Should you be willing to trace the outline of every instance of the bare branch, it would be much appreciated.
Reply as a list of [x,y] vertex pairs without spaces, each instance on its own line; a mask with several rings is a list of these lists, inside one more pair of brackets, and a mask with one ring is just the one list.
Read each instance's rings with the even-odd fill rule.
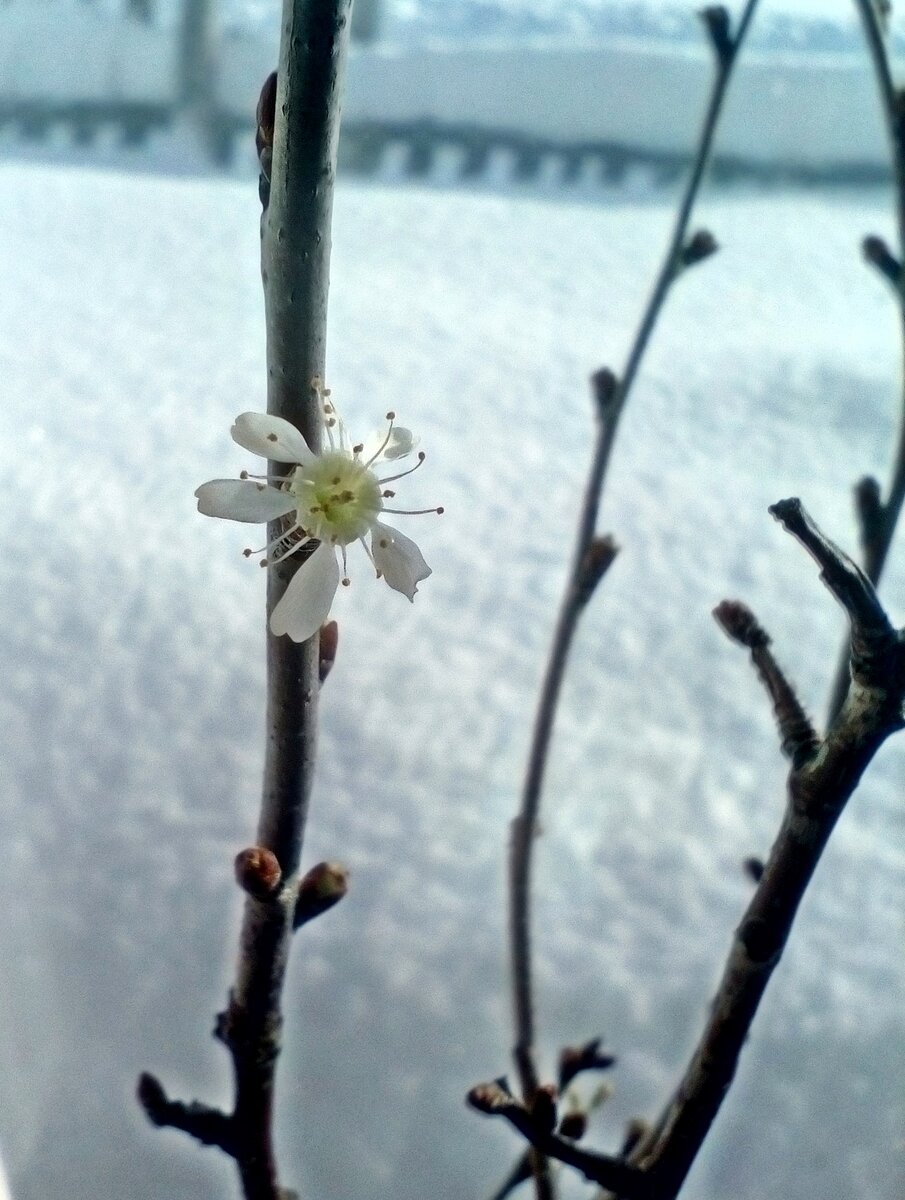
[[467,1096],[469,1106],[486,1115],[504,1117],[538,1151],[546,1158],[554,1158],[576,1169],[590,1181],[617,1192],[628,1200],[646,1200],[653,1195],[649,1181],[643,1172],[613,1157],[582,1149],[573,1141],[537,1123],[535,1116],[522,1104],[495,1082],[476,1086]]
[[231,1119],[218,1110],[196,1102],[187,1104],[169,1099],[159,1081],[150,1073],[144,1073],[138,1078],[137,1097],[149,1120],[158,1128],[170,1127],[187,1133],[204,1145],[217,1147],[229,1154],[234,1155],[234,1141]]
[[[687,238],[691,214],[710,156],[715,131],[736,57],[751,21],[758,0],[747,0],[735,34],[731,34],[725,10],[710,9],[704,19],[716,52],[716,70],[691,169],[678,208],[674,229],[620,378],[607,367],[597,371],[591,381],[598,417],[596,438],[577,529],[571,569],[559,611],[538,702],[519,810],[511,825],[509,865],[509,918],[510,966],[515,1042],[513,1052],[525,1101],[529,1104],[539,1085],[534,1046],[535,1041],[530,918],[532,852],[553,725],[567,662],[579,618],[616,553],[613,539],[598,537],[596,529],[604,482],[620,418],[644,354],[669,291],[684,270],[715,252],[717,242],[706,230]],[[550,1200],[554,1188],[542,1159],[535,1162],[536,1200]]]
[[[342,84],[351,0],[283,0],[279,70],[265,82],[258,107],[256,140],[261,166],[261,253],[267,329],[268,411],[293,423],[315,453],[320,448],[322,429],[320,386],[324,376],[331,219]],[[248,894],[241,933],[237,974],[226,1011],[218,1017],[217,1035],[232,1054],[236,1103],[229,1119],[230,1139],[216,1142],[236,1159],[245,1200],[285,1200],[289,1192],[280,1187],[272,1134],[275,1076],[282,1022],[280,1001],[297,906],[297,878],[314,767],[319,683],[333,656],[321,653],[317,634],[302,645],[267,631],[267,732],[263,796],[254,852],[240,858],[237,876]],[[299,554],[287,556],[268,570],[267,613],[269,617],[303,560]],[[155,1111],[196,1135],[199,1111],[209,1120],[209,1110],[171,1104]],[[146,1082],[142,1093],[146,1111],[153,1091]],[[286,468],[270,463],[272,475]],[[280,531],[271,524],[271,539]]]
[[847,702],[816,752],[789,771],[786,813],[754,895],[737,929],[706,1027],[673,1098],[652,1130],[640,1140],[629,1160],[656,1181],[658,1200],[672,1200],[678,1193],[732,1081],[742,1049],[770,978],[780,958],[805,890],[837,820],[876,751],[890,734],[903,727],[902,707],[905,696],[905,638],[891,626],[863,572],[819,530],[798,501],[782,501],[771,510],[819,562],[823,580],[849,613],[852,624],[853,685]]
[[[893,176],[898,238],[898,255],[894,254],[879,237],[871,236],[864,240],[863,249],[866,259],[888,279],[895,291],[900,311],[901,342],[903,359],[898,437],[886,499],[881,499],[879,486],[872,497],[866,521],[861,484],[856,491],[856,502],[860,519],[865,573],[875,586],[882,574],[905,498],[905,278],[901,265],[905,257],[905,94],[894,82],[887,44],[883,12],[875,0],[854,0],[860,18],[876,78],[888,136]],[[839,712],[849,688],[848,653],[843,650],[831,692],[829,714],[831,718]]]

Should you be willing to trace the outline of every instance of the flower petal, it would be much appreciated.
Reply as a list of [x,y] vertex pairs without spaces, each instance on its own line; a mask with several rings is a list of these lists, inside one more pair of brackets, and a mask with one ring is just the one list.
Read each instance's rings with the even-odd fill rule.
[[194,493],[198,500],[198,511],[205,515],[242,522],[254,523],[270,521],[292,512],[296,507],[294,499],[290,494],[259,482],[234,480],[214,480],[201,485]]
[[371,547],[375,565],[390,587],[405,595],[412,601],[417,590],[417,584],[432,573],[415,542],[398,531],[377,521],[373,527]]
[[327,618],[339,582],[340,576],[335,548],[325,541],[297,570],[282,597],[274,609],[270,619],[270,630],[276,636],[287,635],[295,642],[304,642],[316,633]]
[[365,440],[360,457],[362,462],[367,463],[372,460],[376,462],[383,460],[392,461],[400,459],[408,455],[417,444],[417,440],[409,429],[394,425],[388,436],[386,431],[374,432]]
[[239,415],[231,429],[233,440],[250,452],[273,461],[303,464],[309,464],[315,457],[299,430],[289,422],[280,417],[261,413],[247,412]]

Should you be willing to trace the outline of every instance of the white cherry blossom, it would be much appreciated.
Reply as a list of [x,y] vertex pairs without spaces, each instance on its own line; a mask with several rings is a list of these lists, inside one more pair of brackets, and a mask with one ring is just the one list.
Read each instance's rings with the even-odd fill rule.
[[408,456],[416,444],[410,431],[395,424],[395,413],[387,413],[388,428],[359,444],[351,444],[326,390],[321,390],[327,446],[319,453],[312,452],[301,433],[287,420],[266,414],[249,412],[238,416],[230,432],[236,442],[250,452],[290,468],[286,475],[253,476],[243,471],[239,479],[209,481],[195,491],[201,514],[242,522],[255,523],[281,521],[278,537],[259,551],[245,550],[246,557],[260,552],[262,566],[273,565],[302,550],[307,554],[271,615],[270,632],[301,642],[312,636],[326,620],[339,583],[348,584],[345,547],[358,540],[377,571],[390,587],[413,600],[419,583],[432,573],[415,542],[379,519],[383,513],[443,512],[443,508],[409,510],[387,509],[384,502],[396,494],[385,486],[411,473],[425,460],[423,451],[410,469],[380,477],[381,467]]

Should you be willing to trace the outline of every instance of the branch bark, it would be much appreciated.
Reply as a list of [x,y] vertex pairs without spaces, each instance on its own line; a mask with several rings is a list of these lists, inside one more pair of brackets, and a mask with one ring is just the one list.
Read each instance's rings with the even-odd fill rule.
[[[868,236],[864,243],[865,257],[876,265],[894,287],[899,307],[903,363],[898,436],[886,498],[882,499],[880,486],[872,479],[862,480],[856,487],[856,504],[860,525],[864,567],[869,579],[876,585],[880,580],[905,499],[905,280],[901,268],[905,253],[905,92],[894,83],[886,40],[875,0],[855,0],[877,82],[890,147],[899,248],[898,261],[886,251],[880,239]],[[842,707],[849,685],[847,652],[843,650],[831,692],[829,716],[834,717]],[[889,266],[897,261],[898,270],[893,272]]]
[[[201,1105],[171,1102],[153,1077],[142,1078],[138,1096],[154,1123],[177,1126],[234,1156],[246,1200],[285,1200],[291,1194],[280,1187],[272,1137],[275,1077],[282,1027],[281,996],[291,939],[297,919],[298,873],[315,761],[319,677],[326,666],[317,635],[301,645],[267,631],[267,731],[263,794],[257,833],[258,858],[247,859],[244,867],[276,858],[279,884],[271,893],[248,886],[236,978],[226,1011],[219,1016],[216,1033],[232,1056],[235,1092],[234,1111],[227,1118]],[[321,446],[322,419],[318,383],[324,378],[331,221],[342,82],[351,0],[284,0],[277,86],[269,79],[261,105],[273,111],[266,121],[266,158],[262,144],[262,265],[267,331],[268,411],[293,423],[316,452]],[[294,554],[268,570],[267,618],[302,561]],[[285,468],[270,463],[273,475]]]
[[[509,868],[509,929],[511,986],[515,1040],[513,1052],[525,1104],[530,1106],[539,1084],[534,1045],[535,1034],[530,921],[532,857],[551,737],[565,671],[580,615],[618,552],[614,541],[595,532],[607,469],[620,418],[644,354],[669,291],[681,273],[710,256],[717,245],[707,230],[687,236],[691,214],[711,152],[715,131],[735,63],[758,0],[747,0],[735,34],[731,32],[727,10],[721,7],[706,8],[702,14],[714,52],[716,70],[690,174],[681,199],[672,235],[620,379],[605,367],[591,378],[598,419],[595,444],[579,520],[571,569],[561,603],[540,693],[519,810],[511,825]],[[550,1200],[554,1193],[551,1175],[541,1153],[533,1158],[537,1200]]]
[[819,530],[796,499],[775,504],[770,511],[808,550],[821,567],[821,578],[845,610],[851,625],[851,687],[844,705],[822,742],[794,761],[788,779],[786,812],[759,884],[737,930],[707,1023],[677,1090],[657,1124],[629,1158],[654,1181],[657,1200],[672,1200],[678,1193],[731,1084],[743,1046],[762,997],[786,943],[801,900],[832,831],[869,762],[886,738],[903,727],[902,705],[905,700],[905,634],[891,625],[866,574]]

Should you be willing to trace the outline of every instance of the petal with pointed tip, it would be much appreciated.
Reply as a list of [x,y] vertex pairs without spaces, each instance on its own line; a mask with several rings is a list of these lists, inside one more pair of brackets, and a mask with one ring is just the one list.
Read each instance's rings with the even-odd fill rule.
[[250,452],[273,461],[302,464],[309,464],[315,457],[299,430],[289,422],[280,417],[261,413],[247,412],[239,415],[231,429],[233,440]]
[[274,609],[270,619],[270,630],[275,636],[288,635],[294,642],[303,642],[315,634],[327,618],[340,579],[340,575],[335,548],[330,543],[321,543],[317,550],[298,568],[282,597]]
[[372,532],[371,548],[376,568],[391,588],[400,592],[413,601],[418,582],[424,580],[432,573],[415,542],[398,531],[377,521]]
[[242,522],[255,523],[270,521],[286,515],[295,509],[295,502],[292,496],[275,488],[248,480],[214,480],[201,485],[194,493],[198,501],[198,511],[205,515]]

